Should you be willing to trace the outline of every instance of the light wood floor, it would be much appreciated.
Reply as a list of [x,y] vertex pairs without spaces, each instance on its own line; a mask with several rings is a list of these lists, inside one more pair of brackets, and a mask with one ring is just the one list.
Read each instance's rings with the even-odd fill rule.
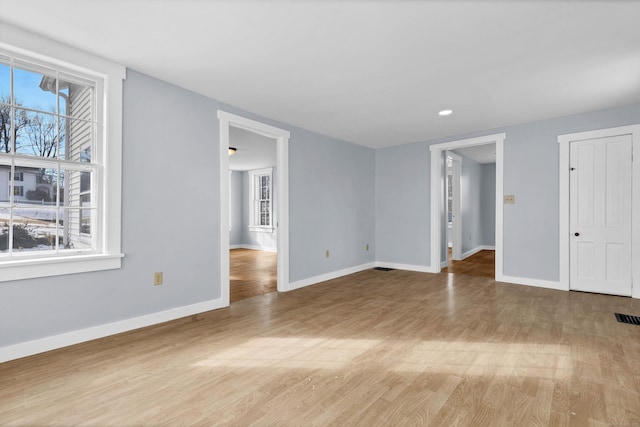
[[446,273],[461,274],[471,276],[477,276],[491,278],[495,278],[495,251],[491,250],[483,250],[463,260],[459,261],[453,260],[451,247],[448,250],[448,267],[443,268],[441,271]]
[[272,293],[240,301],[230,307],[11,362],[0,364],[0,425],[286,425],[398,426],[402,425],[471,426],[640,426],[640,327],[615,322],[614,311],[640,316],[640,301],[627,298],[553,290],[498,283],[490,279],[460,275],[370,270],[288,293]]
[[233,302],[255,296],[277,291],[277,280],[276,276],[277,266],[277,254],[272,252],[244,249],[232,249],[230,252],[230,301]]

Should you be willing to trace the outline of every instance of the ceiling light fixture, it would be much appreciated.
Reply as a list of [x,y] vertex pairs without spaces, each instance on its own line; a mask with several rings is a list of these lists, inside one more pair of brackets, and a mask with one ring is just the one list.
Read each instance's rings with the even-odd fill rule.
[[442,110],[437,113],[441,116],[447,116],[453,113],[453,110],[449,109],[444,109],[446,110]]
[[230,156],[236,153],[237,149],[234,147],[229,147],[229,156]]

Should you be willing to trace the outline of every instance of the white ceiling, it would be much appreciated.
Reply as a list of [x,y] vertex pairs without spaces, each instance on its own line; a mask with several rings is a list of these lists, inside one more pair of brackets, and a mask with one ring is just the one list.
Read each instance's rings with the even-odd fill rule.
[[230,127],[229,136],[230,146],[237,149],[236,153],[229,157],[229,166],[230,170],[245,171],[259,169],[269,167],[275,167],[276,163],[276,140],[242,129]]
[[[486,0],[482,1],[340,0],[269,1],[131,0],[0,0],[1,20],[97,54],[134,69],[263,116],[373,148],[382,147],[640,102],[640,2],[619,0],[585,1]],[[439,118],[438,110],[452,107],[453,115]]]

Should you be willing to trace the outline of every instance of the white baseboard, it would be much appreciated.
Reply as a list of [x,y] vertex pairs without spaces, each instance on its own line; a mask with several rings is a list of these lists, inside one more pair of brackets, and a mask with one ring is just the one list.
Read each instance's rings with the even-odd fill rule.
[[424,266],[404,264],[397,263],[381,262],[376,262],[375,265],[377,267],[391,268],[401,270],[420,272],[433,273],[433,269],[429,266]]
[[164,322],[225,307],[221,298],[211,300],[136,317],[52,336],[7,346],[0,348],[0,363],[80,343]]
[[232,249],[244,249],[257,250],[269,252],[277,252],[277,248],[268,247],[264,247],[259,245],[252,245],[240,244],[238,245],[230,245],[229,248]]
[[549,281],[545,280],[528,278],[509,276],[501,275],[503,276],[497,276],[495,280],[499,282],[530,286],[551,289],[569,291],[568,286],[562,284],[558,281]]
[[371,262],[356,266],[308,278],[289,283],[288,290],[293,290],[312,285],[337,278],[362,271],[373,268],[378,264]]
[[475,248],[461,254],[461,256],[460,260],[463,260],[483,250],[495,250],[495,246],[492,246],[482,245]]

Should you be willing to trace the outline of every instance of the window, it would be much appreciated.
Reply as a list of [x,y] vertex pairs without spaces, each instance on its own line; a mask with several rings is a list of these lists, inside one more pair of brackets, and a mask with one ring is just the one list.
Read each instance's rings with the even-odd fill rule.
[[250,213],[250,228],[254,231],[273,231],[272,198],[272,168],[268,168],[253,171],[249,171],[250,183],[250,201],[252,207]]
[[[1,280],[8,280],[116,268],[120,267],[120,193],[121,113],[123,68],[86,54],[79,53],[52,41],[33,43],[30,35],[23,34],[11,40],[21,40],[30,46],[39,46],[44,52],[30,52],[17,46],[15,50],[2,42],[0,50],[0,181],[0,207],[0,258]],[[2,188],[14,189],[3,195]],[[78,62],[66,62],[71,58]],[[108,122],[107,117],[116,118]]]

